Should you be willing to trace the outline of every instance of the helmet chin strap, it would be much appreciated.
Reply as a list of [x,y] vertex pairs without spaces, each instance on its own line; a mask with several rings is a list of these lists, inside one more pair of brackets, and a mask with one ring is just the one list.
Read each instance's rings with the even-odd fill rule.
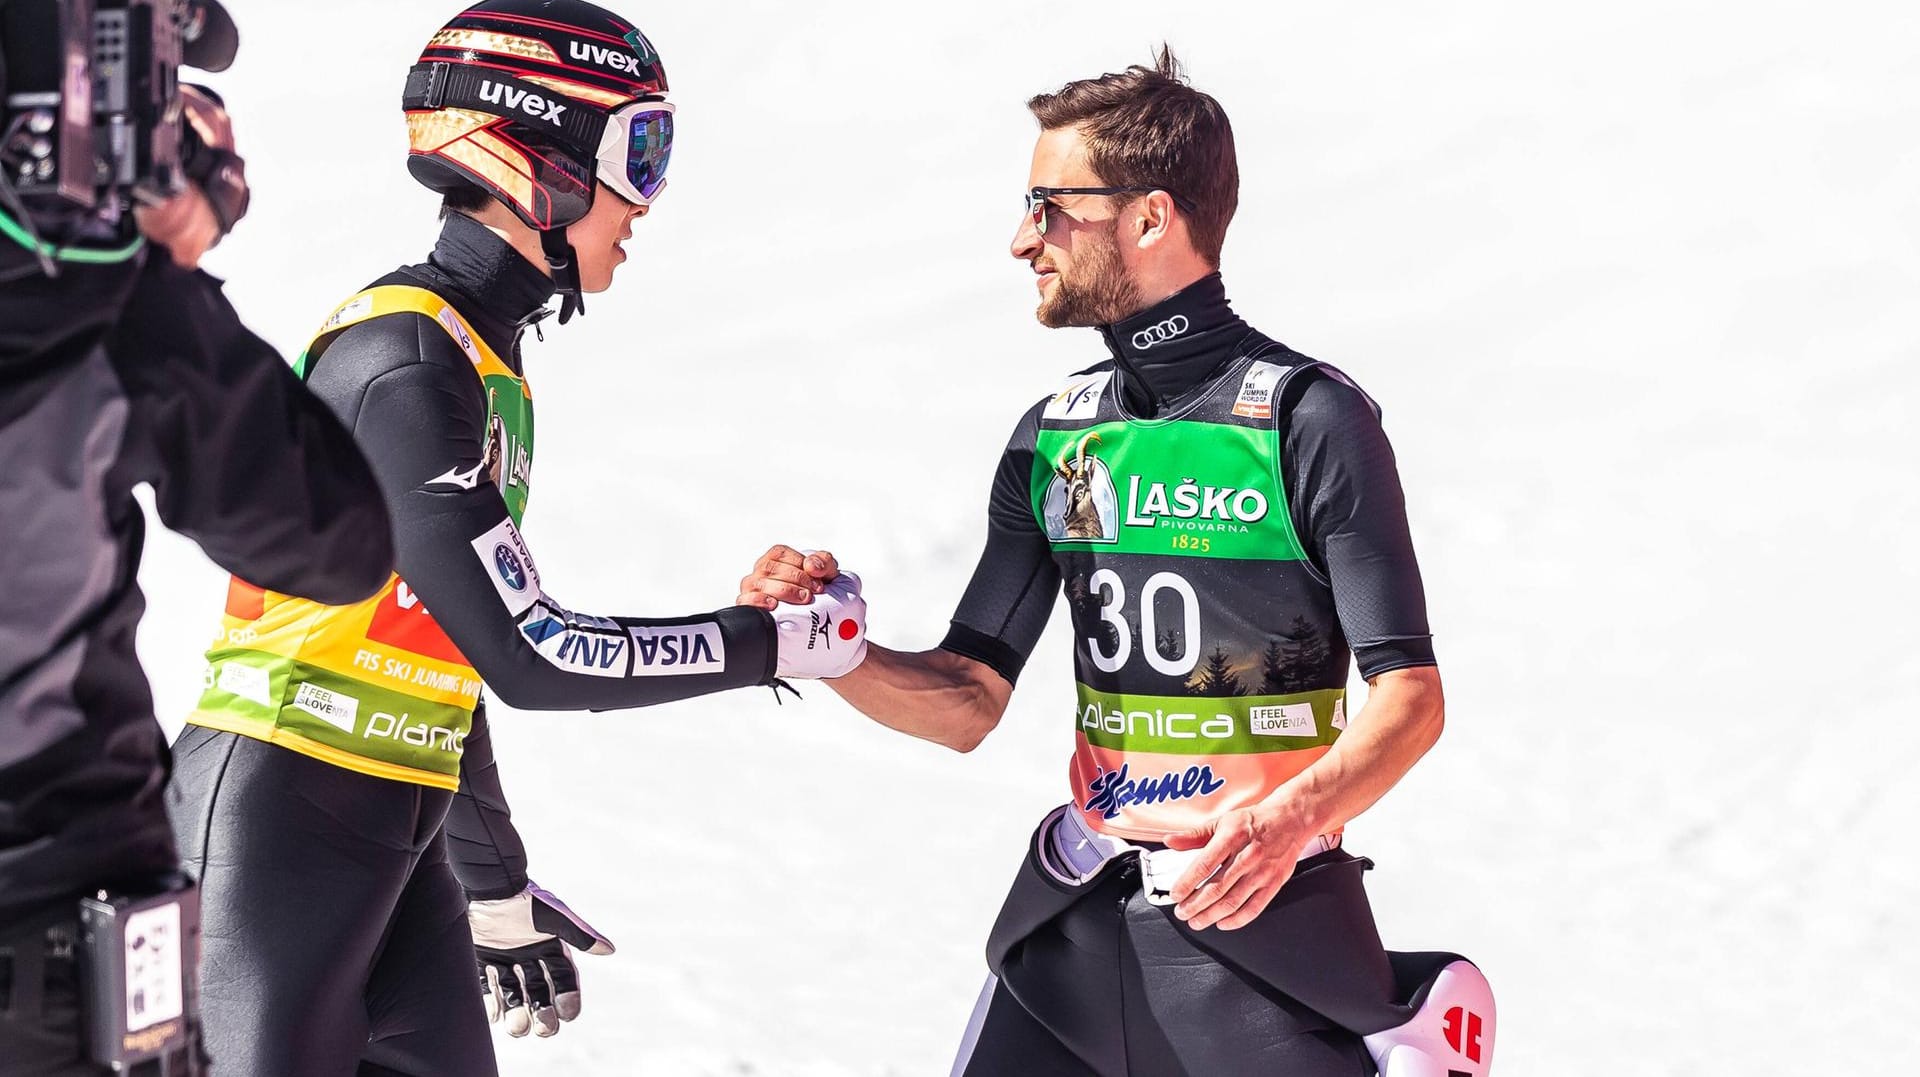
[[565,228],[542,230],[540,236],[544,255],[557,292],[563,298],[558,320],[560,324],[566,324],[574,315],[584,313],[584,304],[581,293],[577,257],[567,238]]

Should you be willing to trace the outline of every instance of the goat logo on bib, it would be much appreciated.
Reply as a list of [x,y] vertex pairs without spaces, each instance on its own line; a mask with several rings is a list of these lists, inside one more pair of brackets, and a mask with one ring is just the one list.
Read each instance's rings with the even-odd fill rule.
[[1099,433],[1089,432],[1080,438],[1071,453],[1063,451],[1059,459],[1053,462],[1053,476],[1044,495],[1043,510],[1046,534],[1050,541],[1116,542],[1118,535],[1118,505],[1114,485],[1107,465],[1091,452],[1101,439]]

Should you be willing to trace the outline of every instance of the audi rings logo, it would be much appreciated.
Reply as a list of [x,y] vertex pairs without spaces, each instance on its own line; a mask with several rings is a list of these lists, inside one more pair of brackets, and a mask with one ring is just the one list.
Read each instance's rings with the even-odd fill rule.
[[1147,350],[1157,344],[1171,340],[1187,332],[1189,328],[1189,322],[1185,315],[1177,315],[1136,332],[1132,338],[1132,344],[1136,349]]

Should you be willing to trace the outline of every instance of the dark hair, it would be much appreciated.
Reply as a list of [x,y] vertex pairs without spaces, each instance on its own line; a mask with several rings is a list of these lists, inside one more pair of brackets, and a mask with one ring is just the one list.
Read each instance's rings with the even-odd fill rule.
[[482,188],[469,184],[464,184],[444,192],[439,214],[439,219],[444,220],[452,213],[470,214],[482,210],[491,202],[495,201],[492,195]]
[[1190,87],[1168,45],[1161,44],[1152,68],[1134,64],[1123,72],[1070,82],[1056,92],[1037,95],[1026,104],[1045,130],[1082,127],[1090,167],[1105,185],[1154,187],[1180,197],[1191,209],[1188,216],[1194,247],[1217,269],[1227,227],[1237,207],[1239,176],[1231,127],[1225,111],[1213,97]]

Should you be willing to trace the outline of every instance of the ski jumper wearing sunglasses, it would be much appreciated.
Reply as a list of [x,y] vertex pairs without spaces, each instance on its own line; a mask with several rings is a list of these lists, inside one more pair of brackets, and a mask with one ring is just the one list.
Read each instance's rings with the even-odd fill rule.
[[[532,395],[518,344],[568,274],[535,266],[486,226],[455,212],[427,261],[399,269],[343,302],[325,321],[297,365],[307,385],[350,429],[371,463],[393,517],[399,571],[371,601],[328,607],[233,580],[208,662],[205,692],[176,748],[170,803],[183,858],[202,881],[205,931],[203,993],[209,1047],[223,1072],[285,1076],[354,1072],[484,1075],[496,1072],[478,980],[468,901],[495,903],[533,892],[490,749],[482,688],[521,709],[595,710],[636,707],[773,681],[778,650],[771,616],[742,606],[671,620],[576,614],[546,591],[520,530],[536,453]],[[583,89],[564,97],[528,54],[625,72],[621,101],[665,91],[657,59],[636,31],[593,7],[522,1],[481,4],[435,36],[417,76],[460,48],[482,72],[510,59],[543,100],[501,98],[499,110],[589,112]],[[628,198],[658,195],[672,115],[650,100],[646,116],[609,101],[639,159],[564,154],[512,121],[489,127],[458,107],[468,146],[521,146],[541,162],[522,186],[495,172],[483,189],[562,228],[586,211],[594,180],[632,182]],[[409,111],[417,169],[450,186],[438,113]],[[579,988],[568,961],[550,962],[504,1000],[542,1007]],[[597,12],[606,33],[547,25],[558,7]]]

